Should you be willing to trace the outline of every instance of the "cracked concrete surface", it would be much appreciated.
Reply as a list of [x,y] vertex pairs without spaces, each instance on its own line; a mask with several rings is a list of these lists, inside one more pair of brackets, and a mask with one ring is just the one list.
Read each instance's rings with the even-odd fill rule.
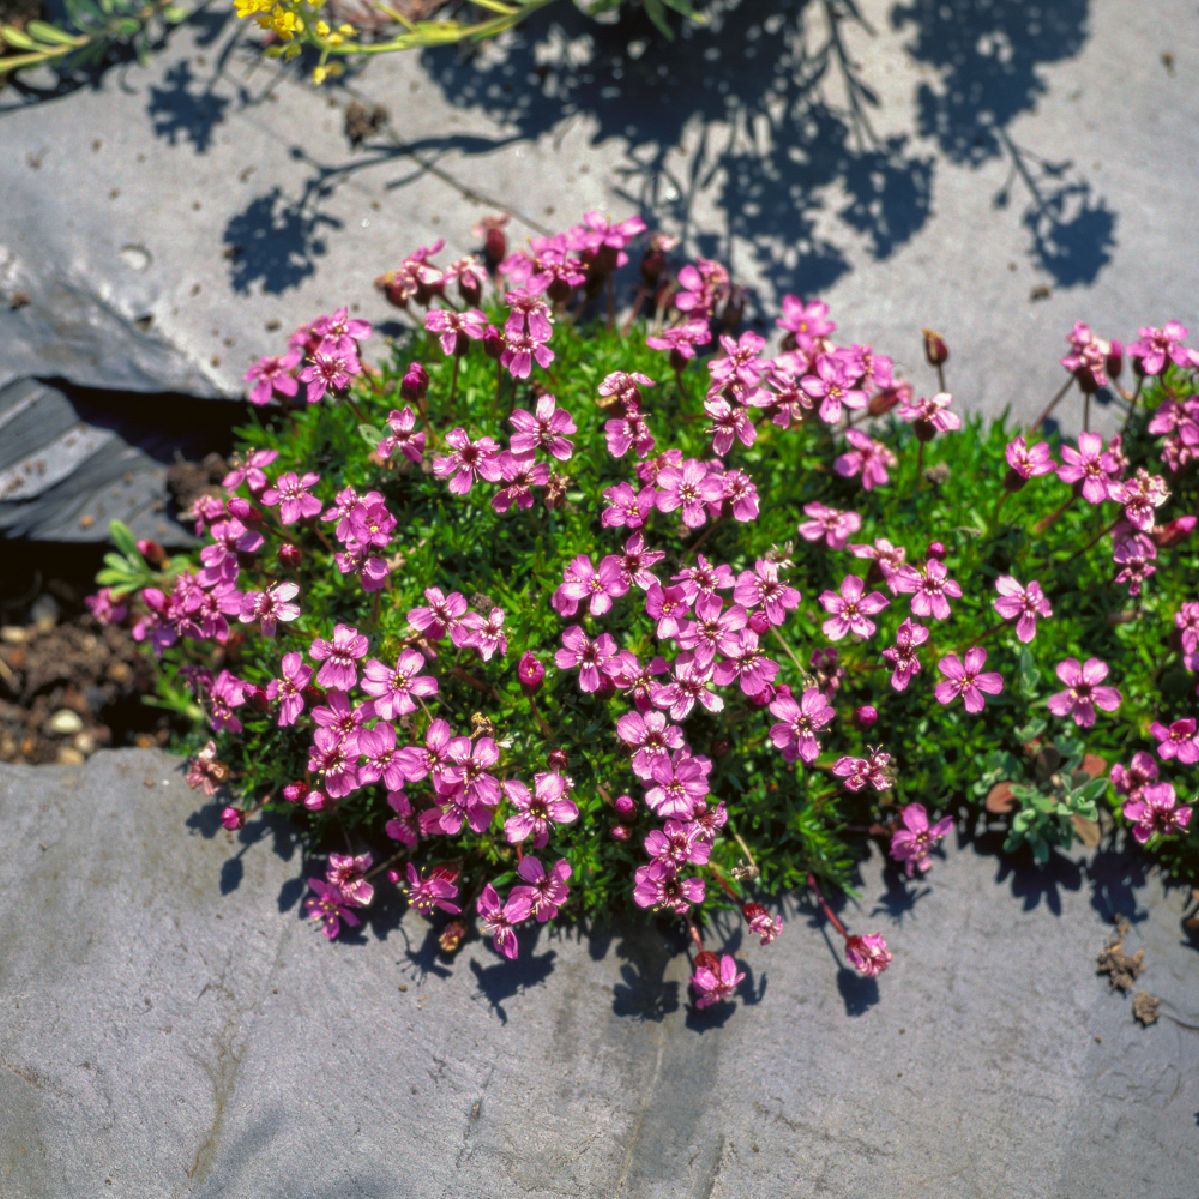
[[[1199,1107],[1199,1047],[1195,952],[1180,933],[1181,898],[1113,852],[1034,876],[1011,870],[987,840],[952,847],[912,898],[878,860],[868,865],[851,923],[885,930],[897,956],[877,987],[840,968],[810,910],[788,902],[784,936],[769,950],[738,942],[751,1001],[705,1016],[685,1006],[686,967],[654,928],[545,932],[512,964],[472,941],[449,966],[426,944],[422,921],[379,914],[362,943],[328,943],[300,919],[299,861],[282,835],[226,835],[183,782],[177,761],[158,752],[102,752],[81,769],[0,767],[0,889],[10,900],[0,953],[0,1194],[25,1197],[106,1194],[151,1199],[315,1199],[332,1194],[411,1199],[507,1199],[853,1196],[1056,1199],[1190,1199]],[[1164,1019],[1144,1030],[1094,969],[1115,909],[1131,915],[1130,948],[1145,948],[1144,986],[1162,997]]]

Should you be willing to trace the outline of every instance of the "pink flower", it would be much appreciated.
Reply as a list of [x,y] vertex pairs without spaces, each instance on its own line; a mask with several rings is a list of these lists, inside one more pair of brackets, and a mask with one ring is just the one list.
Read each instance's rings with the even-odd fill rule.
[[116,599],[110,588],[102,588],[95,593],[86,597],[84,601],[93,618],[101,625],[112,625],[121,623],[128,614],[128,606]]
[[652,767],[652,781],[656,784],[646,793],[646,805],[660,818],[688,819],[709,793],[708,775],[711,765],[707,758],[693,757],[685,748],[668,757],[664,755],[654,760]]
[[514,926],[526,920],[531,912],[531,903],[527,894],[518,894],[515,887],[506,901],[502,903],[493,885],[488,882],[478,898],[476,908],[484,933],[492,936],[495,950],[510,959],[515,959],[519,948]]
[[798,526],[798,532],[806,541],[813,542],[824,539],[829,549],[843,549],[850,536],[861,528],[861,517],[855,512],[848,512],[835,509],[818,502],[805,504],[803,511],[810,518]]
[[1177,804],[1174,786],[1167,782],[1143,786],[1138,797],[1127,800],[1123,806],[1123,816],[1134,823],[1133,836],[1140,843],[1144,843],[1155,834],[1166,836],[1183,833],[1189,826],[1192,814],[1192,807]]
[[676,721],[684,720],[691,712],[697,702],[709,712],[723,711],[724,701],[713,690],[713,674],[711,665],[703,666],[688,653],[683,653],[676,659],[671,680],[664,684],[654,683],[651,687],[651,701],[655,706],[667,709],[671,718]]
[[622,482],[604,490],[606,503],[601,520],[603,527],[626,527],[632,530],[642,528],[656,507],[656,489],[651,486],[635,491],[628,482]]
[[306,398],[309,404],[317,403],[330,391],[341,391],[348,387],[352,376],[360,375],[362,368],[352,341],[325,338],[311,354],[309,362],[299,373],[299,380],[307,384]]
[[586,693],[593,693],[599,690],[601,685],[601,676],[607,664],[616,653],[616,643],[610,634],[602,633],[592,641],[581,627],[576,625],[566,628],[561,635],[562,648],[555,652],[555,662],[559,669],[567,670],[577,667],[579,671],[579,689]]
[[234,833],[244,827],[246,822],[246,811],[233,806],[227,806],[222,809],[220,820],[223,828]]
[[504,485],[491,500],[492,506],[496,512],[507,512],[515,502],[518,510],[527,510],[534,505],[535,499],[532,488],[547,486],[551,474],[548,465],[535,462],[533,454],[516,455],[507,451],[502,451],[497,458]]
[[282,677],[271,681],[266,688],[267,699],[280,702],[278,721],[279,728],[295,724],[304,709],[304,690],[308,685],[312,675],[312,668],[304,662],[301,653],[293,651],[285,654],[282,660]]
[[803,376],[800,383],[803,392],[814,400],[820,400],[819,413],[820,419],[828,424],[835,424],[840,420],[844,409],[860,410],[866,407],[868,400],[865,392],[858,387],[856,377],[851,373],[843,359],[835,354],[818,352],[814,365],[814,372]]
[[265,591],[248,591],[242,596],[239,618],[242,623],[251,623],[256,620],[260,622],[261,632],[265,637],[275,637],[278,621],[289,622],[298,618],[301,612],[300,605],[291,602],[300,590],[298,584],[285,582],[272,584]]
[[360,926],[360,920],[353,911],[353,906],[343,893],[341,887],[312,877],[308,882],[313,894],[307,899],[305,905],[310,918],[320,923],[325,937],[331,940],[337,937],[343,923],[352,928]]
[[802,350],[808,351],[822,342],[836,330],[836,323],[828,319],[829,307],[824,301],[816,300],[806,303],[798,297],[787,294],[782,299],[782,317],[776,322],[778,326],[791,333],[797,346]]
[[1108,666],[1099,659],[1091,658],[1082,666],[1077,659],[1071,657],[1060,662],[1055,669],[1059,679],[1068,689],[1055,694],[1048,700],[1048,708],[1056,717],[1070,715],[1080,727],[1088,728],[1094,725],[1096,707],[1104,711],[1114,711],[1120,706],[1121,693],[1114,687],[1100,685],[1110,672]]
[[863,975],[873,977],[884,971],[891,962],[893,957],[882,934],[867,934],[865,935],[852,935],[846,938],[846,956],[853,967]]
[[657,508],[666,514],[680,509],[683,522],[688,529],[698,528],[705,523],[707,516],[706,505],[720,502],[723,498],[723,485],[720,477],[710,473],[706,465],[692,459],[684,462],[682,467],[667,467],[658,473]]
[[433,472],[438,478],[449,478],[449,490],[453,495],[466,495],[477,477],[490,482],[497,482],[502,475],[498,461],[499,447],[492,438],[483,436],[473,443],[462,427],[456,427],[447,434],[446,441],[451,450],[450,454],[434,456]]
[[739,470],[725,471],[723,478],[723,488],[725,509],[731,508],[733,518],[739,522],[746,523],[756,520],[759,514],[759,497],[756,487],[749,475]]
[[1131,480],[1117,481],[1110,484],[1108,490],[1111,499],[1124,506],[1124,518],[1142,533],[1152,532],[1156,523],[1156,509],[1165,503],[1170,493],[1165,481],[1159,476],[1153,476],[1141,467]]
[[541,687],[545,676],[545,668],[541,661],[530,651],[526,651],[518,661],[517,671],[518,681],[526,694],[531,695]]
[[1150,733],[1158,741],[1157,750],[1158,757],[1163,761],[1175,760],[1181,765],[1192,765],[1199,761],[1199,722],[1194,718],[1186,718],[1173,721],[1168,727],[1160,722],[1153,722],[1150,727]]
[[680,647],[693,653],[696,664],[701,667],[712,664],[717,654],[727,657],[737,654],[740,644],[740,631],[746,626],[747,611],[737,603],[725,610],[721,597],[715,594],[706,594],[698,596],[694,606],[694,619],[684,625],[678,637]]
[[1139,329],[1140,339],[1128,346],[1128,354],[1139,361],[1140,369],[1147,375],[1156,375],[1162,373],[1168,361],[1184,367],[1194,365],[1190,352],[1181,344],[1187,336],[1187,328],[1177,321],[1169,321],[1163,328],[1143,327]]
[[314,639],[309,652],[310,659],[323,663],[317,675],[317,682],[320,686],[348,692],[357,684],[356,660],[362,658],[370,648],[367,636],[358,633],[357,628],[339,624],[335,627],[332,640]]
[[410,860],[405,867],[406,884],[404,888],[411,906],[423,916],[430,917],[437,909],[452,914],[460,914],[461,908],[455,901],[458,895],[457,874],[444,867],[433,867],[428,876],[418,871],[415,865]]
[[810,765],[819,756],[820,746],[816,733],[834,718],[835,712],[820,689],[814,687],[805,689],[798,704],[791,695],[776,697],[768,708],[778,722],[770,728],[770,738],[774,745],[781,750],[785,761],[794,762],[797,758]]
[[399,449],[405,458],[414,463],[420,463],[426,443],[426,432],[416,430],[416,415],[410,406],[406,406],[401,410],[391,410],[386,423],[391,432],[379,442],[376,452],[381,460],[387,461],[395,450]]
[[832,772],[835,776],[843,779],[846,790],[858,792],[868,785],[878,792],[891,788],[892,781],[888,772],[891,758],[890,754],[880,749],[870,749],[867,758],[842,756],[834,764]]
[[785,622],[787,612],[794,610],[801,602],[801,592],[779,579],[780,565],[776,562],[760,558],[755,563],[754,570],[741,572],[737,577],[734,592],[734,600],[748,610],[760,609],[771,626],[778,627]]
[[719,342],[726,356],[710,360],[708,367],[714,385],[720,388],[734,385],[749,391],[756,387],[766,366],[760,356],[766,341],[759,335],[751,331],[744,331],[738,340],[726,335],[720,335]]
[[736,440],[749,447],[756,439],[756,430],[745,409],[739,405],[730,404],[722,395],[708,397],[705,401],[704,408],[711,421],[707,431],[712,438],[712,451],[722,458],[729,453]]
[[633,751],[632,768],[639,779],[646,780],[652,777],[655,763],[660,760],[669,759],[670,751],[682,748],[684,741],[682,730],[677,726],[668,722],[667,716],[659,711],[640,712],[634,711],[625,714],[618,719],[616,725],[617,736]]
[[1110,497],[1111,485],[1120,469],[1119,459],[1109,450],[1105,452],[1101,436],[1085,432],[1079,435],[1077,449],[1068,445],[1062,447],[1062,465],[1058,467],[1058,476],[1061,481],[1071,484],[1081,483],[1081,494],[1090,503],[1099,504]]
[[551,826],[573,823],[580,816],[577,806],[569,797],[567,780],[558,772],[540,772],[535,775],[533,793],[519,780],[507,780],[502,785],[504,794],[518,812],[505,821],[505,835],[510,843],[519,843],[532,836],[534,848],[541,849],[547,844]]
[[308,490],[320,480],[319,474],[308,472],[301,477],[292,472],[286,472],[277,479],[275,484],[262,492],[261,501],[267,507],[280,506],[280,519],[285,526],[317,515],[321,509],[321,502]]
[[684,878],[671,867],[659,860],[655,860],[637,869],[634,874],[634,900],[641,908],[666,910],[678,915],[686,915],[692,905],[702,903],[705,896],[705,885],[702,879],[695,877]]
[[470,309],[460,312],[451,309],[437,308],[426,312],[425,326],[428,331],[438,333],[442,352],[447,355],[464,355],[467,351],[470,340],[482,340],[487,323],[485,314],[477,309]]
[[878,590],[864,595],[865,585],[861,578],[850,575],[843,579],[839,593],[824,591],[820,597],[820,603],[831,616],[821,625],[825,634],[831,640],[840,640],[850,633],[859,638],[869,637],[875,630],[875,623],[868,618],[883,610],[890,602]]
[[724,954],[717,961],[714,954],[706,954],[702,957],[713,959],[712,963],[704,961],[701,965],[697,957],[697,967],[691,979],[691,985],[696,997],[695,1003],[696,1009],[704,1009],[733,996],[737,987],[745,977],[745,973],[738,970],[735,960],[729,954]]
[[688,864],[703,865],[708,862],[711,851],[711,842],[703,828],[693,821],[666,819],[663,829],[652,829],[644,841],[645,852],[653,859],[674,870],[681,870]]
[[396,816],[387,821],[384,828],[385,834],[390,838],[405,845],[409,849],[415,848],[420,836],[418,819],[415,811],[403,791],[392,791],[387,794],[387,803]]
[[282,356],[267,356],[260,359],[248,369],[244,377],[245,381],[255,383],[249,394],[250,402],[257,406],[267,405],[276,393],[289,398],[297,395],[298,383],[293,370],[300,364],[301,355],[296,349]]
[[208,693],[209,720],[214,731],[226,729],[234,733],[242,732],[243,726],[232,710],[243,705],[251,693],[258,690],[223,668],[212,684]]
[[947,619],[951,611],[947,598],[960,598],[963,592],[957,581],[949,577],[945,563],[937,558],[930,558],[920,569],[909,565],[900,566],[888,580],[893,591],[899,594],[912,593],[911,608],[912,615],[918,617],[931,617],[937,620]]
[[896,636],[896,646],[883,650],[883,657],[893,668],[891,679],[891,686],[897,693],[905,690],[913,675],[920,672],[921,666],[916,653],[917,648],[928,641],[929,633],[926,627],[912,622],[909,618],[905,618],[898,628]]
[[1156,780],[1159,774],[1159,769],[1156,761],[1151,755],[1142,751],[1134,753],[1128,768],[1118,762],[1112,766],[1110,775],[1113,786],[1117,794],[1136,799],[1145,785]]
[[[697,347],[709,343],[711,339],[711,333],[706,320],[692,320],[662,330],[659,334],[652,334],[646,337],[646,345],[654,349],[669,351],[676,367],[680,367],[695,355]],[[681,293],[676,299],[676,304],[681,297]]]
[[750,902],[742,906],[742,913],[746,920],[750,933],[759,937],[761,946],[769,945],[781,934],[783,927],[782,919],[776,916],[772,918],[762,905]]
[[507,650],[507,640],[504,633],[505,611],[498,607],[493,607],[486,616],[469,611],[459,624],[453,644],[460,646],[474,646],[484,662],[489,661],[497,652],[502,659]]
[[601,562],[597,571],[588,555],[579,555],[564,569],[564,583],[555,590],[551,602],[558,614],[564,617],[574,616],[582,602],[587,601],[591,616],[602,616],[610,610],[614,599],[627,593],[628,585],[618,555],[608,555]]
[[937,842],[945,837],[953,827],[952,817],[944,817],[930,828],[926,809],[921,803],[911,803],[901,809],[901,817],[904,827],[893,832],[889,853],[892,857],[904,863],[906,874],[910,878],[918,871],[923,873],[931,867],[931,851]]
[[362,691],[373,697],[373,713],[388,720],[400,717],[416,710],[416,699],[438,693],[439,687],[438,680],[432,676],[419,674],[426,660],[419,650],[410,648],[401,652],[394,666],[390,667],[378,660],[372,659],[365,665]]
[[314,319],[309,327],[313,335],[322,338],[348,339],[359,342],[363,341],[371,335],[372,327],[368,321],[349,318],[349,311],[347,307],[340,307],[331,314],[323,314]]
[[949,408],[952,398],[950,394],[942,392],[930,398],[909,398],[903,401],[898,408],[897,415],[900,419],[912,423],[917,437],[926,441],[932,440],[937,434],[956,430],[961,427],[961,418]]
[[844,435],[852,448],[838,457],[834,462],[834,470],[840,476],[850,478],[860,476],[863,489],[868,492],[889,482],[888,469],[897,465],[897,457],[886,445],[870,437],[859,429],[849,428]]
[[534,414],[522,409],[513,410],[509,419],[516,432],[511,439],[511,449],[514,454],[532,453],[539,449],[544,451],[556,459],[565,461],[571,457],[573,448],[567,436],[577,431],[575,423],[569,413],[556,407],[556,399],[548,393],[543,393],[537,398]]
[[1002,676],[996,672],[981,672],[988,653],[981,647],[976,646],[967,650],[963,660],[954,652],[941,658],[937,667],[946,680],[937,684],[934,689],[934,696],[940,704],[948,704],[960,696],[968,713],[979,713],[984,707],[984,694],[999,695],[1003,688]]
[[467,601],[461,593],[453,592],[447,597],[438,587],[425,589],[424,596],[429,605],[412,608],[408,614],[409,623],[428,638],[435,641],[442,640],[448,629],[452,634],[467,611]]
[[998,597],[993,602],[995,610],[1004,621],[1017,621],[1016,631],[1018,639],[1023,643],[1029,643],[1035,637],[1037,617],[1047,618],[1053,615],[1052,609],[1039,583],[1034,579],[1024,586],[1011,576],[1001,576],[994,581]]
[[1012,471],[1022,480],[1053,473],[1055,468],[1047,442],[1039,442],[1031,447],[1027,446],[1023,435],[1019,435],[1006,447],[1005,454],[1007,462]]
[[572,873],[571,865],[564,859],[560,859],[547,871],[537,858],[525,854],[517,866],[517,872],[524,883],[513,886],[509,898],[528,902],[530,911],[538,923],[543,923],[557,916],[559,909],[567,902],[569,893],[567,883]]

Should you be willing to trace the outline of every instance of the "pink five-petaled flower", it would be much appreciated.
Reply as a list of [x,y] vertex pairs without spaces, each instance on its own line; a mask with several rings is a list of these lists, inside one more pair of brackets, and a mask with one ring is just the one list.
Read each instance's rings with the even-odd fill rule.
[[587,554],[580,554],[565,567],[563,583],[553,593],[551,604],[561,617],[575,616],[581,603],[586,601],[591,616],[602,616],[610,610],[614,599],[627,593],[629,584],[625,578],[620,557],[616,555],[607,555],[596,569]]
[[518,894],[516,887],[506,901],[501,903],[499,896],[492,884],[488,882],[478,898],[476,907],[484,933],[492,936],[495,950],[510,959],[516,959],[519,948],[514,926],[526,920],[531,912],[531,902],[526,894]]
[[904,827],[893,832],[889,853],[891,857],[904,863],[906,873],[909,878],[917,871],[923,873],[931,867],[931,851],[936,842],[944,838],[953,827],[952,817],[946,816],[930,827],[926,808],[921,803],[911,803],[902,808],[901,817]]
[[1036,632],[1036,618],[1050,618],[1054,613],[1038,581],[1032,580],[1025,586],[1011,576],[1001,576],[994,581],[998,596],[993,602],[995,610],[1004,621],[1016,621],[1017,638],[1024,644],[1032,641]]
[[851,448],[834,460],[834,469],[837,474],[847,478],[860,477],[863,490],[870,491],[876,487],[883,486],[889,481],[888,469],[896,465],[897,459],[894,453],[883,443],[875,440],[859,429],[850,428],[845,431],[845,437]]
[[813,687],[805,690],[798,702],[790,695],[776,697],[769,706],[770,713],[779,721],[770,728],[770,736],[774,745],[781,750],[785,761],[794,762],[797,758],[810,765],[819,755],[820,747],[816,733],[834,718],[835,712],[820,689]]
[[1072,716],[1079,727],[1088,728],[1095,724],[1095,708],[1110,712],[1117,709],[1121,702],[1120,692],[1114,687],[1101,685],[1109,672],[1108,666],[1099,659],[1091,658],[1081,665],[1076,658],[1071,657],[1059,662],[1055,669],[1058,678],[1068,688],[1051,696],[1048,701],[1049,710],[1056,716]]
[[657,474],[658,493],[656,501],[659,512],[669,513],[680,509],[684,525],[691,529],[700,527],[707,520],[707,505],[720,502],[724,493],[723,483],[719,474],[712,474],[704,463],[692,459],[684,462],[681,467],[666,467]]
[[320,501],[308,491],[320,480],[320,475],[312,472],[299,476],[292,472],[286,472],[278,478],[273,486],[264,490],[260,501],[267,507],[279,506],[281,522],[286,526],[319,514],[322,506]]
[[982,672],[987,656],[986,650],[977,645],[967,650],[963,659],[953,652],[939,659],[938,668],[945,680],[935,685],[934,694],[939,703],[948,704],[960,696],[967,712],[976,713],[982,711],[985,703],[984,694],[999,695],[1003,688],[1002,676],[996,672]]
[[893,956],[887,947],[884,935],[877,934],[851,935],[845,939],[846,956],[853,967],[862,974],[868,976],[876,976],[885,970],[891,962]]
[[875,623],[868,618],[883,610],[890,602],[878,590],[864,595],[865,585],[860,577],[850,575],[843,579],[839,593],[825,590],[819,598],[822,605],[830,615],[823,623],[822,627],[825,634],[831,640],[840,640],[850,633],[859,638],[869,637],[875,630]]
[[961,427],[961,418],[949,408],[953,398],[950,394],[942,392],[930,398],[909,398],[901,402],[897,414],[900,419],[913,424],[916,435],[920,440],[931,441],[937,434],[956,430]]
[[570,864],[564,859],[560,859],[547,871],[537,858],[527,855],[517,864],[517,873],[525,883],[512,886],[509,899],[527,900],[530,912],[540,924],[555,917],[568,898],[567,881],[573,873]]
[[861,518],[857,512],[834,509],[818,502],[805,504],[803,511],[810,518],[798,525],[798,532],[803,539],[810,542],[824,540],[829,549],[843,549],[850,536],[861,528]]
[[896,593],[911,593],[911,615],[918,617],[931,617],[936,620],[946,620],[951,612],[948,598],[961,598],[962,592],[960,584],[949,576],[944,562],[937,558],[929,558],[923,566],[918,568],[907,564],[902,565],[890,576],[889,584]]
[[1156,522],[1156,508],[1161,507],[1169,497],[1169,490],[1163,478],[1151,475],[1144,468],[1139,468],[1131,480],[1117,481],[1109,484],[1109,495],[1112,500],[1123,505],[1125,519],[1143,533],[1153,532]]
[[760,945],[765,946],[771,944],[781,933],[783,929],[783,923],[780,917],[771,917],[765,907],[757,903],[751,902],[744,905],[741,910],[743,915],[746,919],[749,931],[760,938]]
[[708,774],[711,766],[709,759],[693,756],[684,748],[673,754],[656,759],[652,767],[652,780],[656,785],[646,792],[646,805],[660,818],[688,819],[709,794]]
[[297,394],[298,384],[294,371],[299,364],[301,356],[298,350],[293,350],[282,356],[267,356],[260,359],[248,369],[244,377],[245,381],[254,383],[249,395],[250,402],[257,406],[267,405],[275,393],[290,398]]
[[697,956],[695,970],[691,979],[691,986],[695,995],[695,1005],[697,1009],[704,1009],[717,1003],[731,998],[745,976],[744,972],[738,970],[736,960],[726,953],[718,958],[713,953],[705,953]]
[[509,420],[516,432],[511,436],[511,449],[514,454],[533,453],[540,448],[556,459],[567,460],[572,456],[573,447],[567,436],[577,431],[575,423],[567,411],[557,408],[555,397],[548,393],[543,393],[537,399],[533,414],[523,408],[512,411]]
[[1157,750],[1158,757],[1163,761],[1175,760],[1181,765],[1192,765],[1199,761],[1199,722],[1194,718],[1186,718],[1173,721],[1169,726],[1154,721],[1150,727],[1151,735],[1158,741]]
[[758,559],[752,571],[743,571],[736,578],[733,599],[748,610],[760,609],[771,626],[781,626],[785,621],[787,612],[797,607],[802,599],[800,591],[779,579],[780,566],[777,562],[765,559]]
[[555,662],[559,669],[567,670],[577,667],[579,671],[579,687],[582,692],[591,693],[598,691],[601,685],[601,673],[605,671],[606,664],[614,657],[617,651],[616,643],[610,634],[602,633],[592,641],[581,627],[576,625],[566,628],[561,635],[562,648],[555,652]]
[[1177,804],[1174,786],[1169,781],[1142,786],[1136,797],[1126,801],[1123,806],[1123,816],[1134,823],[1133,836],[1139,843],[1143,843],[1156,833],[1164,835],[1180,834],[1186,830],[1191,820],[1192,810],[1190,806]]
[[920,672],[921,666],[916,653],[917,648],[929,640],[929,631],[925,626],[912,622],[908,617],[898,627],[896,637],[896,645],[883,650],[883,658],[892,666],[891,687],[899,693],[906,689],[913,675]]
[[426,432],[416,430],[416,415],[410,406],[406,406],[401,410],[392,410],[387,419],[387,425],[390,431],[378,444],[376,452],[381,460],[387,461],[395,450],[399,449],[405,458],[414,463],[419,463],[424,451],[426,440]]
[[262,634],[267,637],[275,637],[278,621],[289,622],[297,619],[301,613],[300,606],[292,601],[299,592],[299,585],[291,582],[282,582],[269,585],[264,591],[250,591],[242,594],[239,618],[242,623],[251,623],[259,620]]
[[691,905],[703,903],[705,895],[705,885],[703,879],[693,876],[684,878],[670,865],[656,858],[647,865],[638,868],[634,874],[634,900],[639,907],[650,909],[664,909],[679,915],[686,915]]
[[616,731],[620,740],[633,751],[632,768],[638,778],[644,780],[651,778],[655,761],[669,757],[670,751],[682,748],[684,741],[682,730],[676,725],[669,723],[665,713],[658,711],[641,712],[633,711],[623,715],[617,720]]
[[266,688],[267,699],[280,702],[278,725],[283,727],[295,724],[304,709],[304,690],[312,676],[312,668],[304,662],[301,653],[293,651],[285,654],[282,660],[282,677],[271,681]]
[[1013,473],[1022,481],[1052,473],[1055,468],[1047,442],[1039,442],[1030,447],[1026,443],[1024,436],[1020,434],[1008,444],[1005,451],[1006,460]]
[[467,351],[470,340],[481,340],[485,333],[487,321],[484,313],[477,309],[468,309],[462,312],[440,308],[427,311],[425,325],[427,330],[438,334],[443,353],[447,355],[464,355]]
[[547,843],[551,825],[569,824],[577,820],[579,813],[577,806],[569,797],[567,780],[555,770],[535,774],[533,792],[520,780],[507,780],[502,784],[503,792],[518,812],[505,821],[505,835],[510,843],[519,843],[532,836],[534,849],[542,849]]
[[1057,469],[1058,479],[1069,484],[1081,484],[1081,494],[1089,503],[1098,504],[1110,498],[1112,484],[1120,468],[1119,458],[1109,450],[1104,451],[1102,438],[1096,434],[1085,432],[1079,435],[1077,449],[1064,444],[1061,449],[1062,463]]
[[367,636],[359,633],[356,628],[339,624],[335,626],[332,640],[314,639],[309,652],[311,659],[323,663],[317,675],[317,685],[342,691],[350,691],[357,684],[357,673],[356,660],[361,658],[368,652],[369,644]]
[[451,493],[457,495],[466,495],[477,477],[490,482],[497,482],[501,477],[502,471],[498,460],[499,446],[491,437],[483,436],[473,443],[463,428],[457,426],[446,435],[446,442],[451,450],[450,454],[434,456],[433,472],[438,478],[449,478],[448,486]]
[[443,867],[433,867],[427,877],[418,871],[410,860],[406,865],[406,883],[404,887],[412,907],[422,915],[429,917],[438,909],[451,914],[461,913],[461,907],[453,901],[458,897],[458,886],[454,872]]
[[1128,346],[1129,355],[1138,361],[1140,369],[1147,375],[1156,375],[1162,372],[1168,361],[1180,366],[1194,365],[1189,351],[1181,344],[1187,337],[1187,328],[1177,321],[1169,321],[1163,328],[1143,327],[1139,329],[1140,339]]
[[306,397],[309,404],[318,403],[330,390],[340,391],[348,387],[351,377],[361,373],[362,367],[351,339],[325,338],[311,354],[309,363],[299,372],[299,380],[307,384]]
[[393,668],[373,658],[365,666],[362,690],[373,698],[373,714],[388,720],[416,711],[416,699],[437,693],[439,689],[438,680],[432,676],[419,674],[426,661],[420,650],[409,648],[400,653]]
[[442,640],[448,630],[453,636],[468,608],[466,599],[460,592],[453,592],[447,597],[439,588],[431,587],[425,590],[424,595],[429,604],[411,609],[408,614],[409,623],[427,638],[436,641]]
[[340,886],[313,878],[308,881],[313,894],[308,898],[305,905],[310,918],[320,923],[325,937],[331,940],[337,938],[343,922],[351,928],[359,927],[360,920],[354,913],[352,904],[348,900]]

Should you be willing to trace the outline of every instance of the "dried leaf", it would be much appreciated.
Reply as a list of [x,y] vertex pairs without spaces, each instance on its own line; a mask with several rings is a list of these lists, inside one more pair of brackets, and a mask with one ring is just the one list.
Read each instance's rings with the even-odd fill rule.
[[985,809],[992,814],[1003,815],[1009,813],[1016,804],[1016,797],[1009,782],[1001,782],[992,787],[985,800]]
[[1087,820],[1075,812],[1071,817],[1072,824],[1079,838],[1087,849],[1093,849],[1097,847],[1100,841],[1100,830],[1098,822],[1093,820]]

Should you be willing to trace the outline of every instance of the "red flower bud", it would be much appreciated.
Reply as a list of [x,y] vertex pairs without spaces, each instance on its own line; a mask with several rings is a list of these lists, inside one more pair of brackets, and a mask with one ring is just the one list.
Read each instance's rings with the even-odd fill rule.
[[636,802],[628,794],[622,794],[614,801],[613,806],[617,815],[620,820],[626,822],[632,819],[636,814]]
[[624,824],[616,824],[611,829],[611,835],[614,840],[621,841],[626,841],[630,839],[631,835],[631,831],[628,825]]
[[949,359],[949,349],[941,335],[929,329],[922,330],[924,354],[929,365],[934,366],[942,365]]
[[223,827],[230,831],[236,831],[244,827],[246,820],[246,815],[244,811],[232,806],[226,806],[221,812],[221,822]]
[[568,763],[568,757],[564,750],[560,749],[554,749],[547,755],[547,763],[551,770],[558,771],[564,770]]
[[401,383],[401,393],[406,400],[418,403],[426,397],[428,386],[428,375],[422,364],[414,361],[409,364]]
[[165,564],[166,554],[162,545],[156,541],[143,539],[137,542],[137,549],[150,566],[156,569],[160,568]]
[[527,651],[520,658],[517,669],[518,679],[522,688],[527,695],[531,695],[541,688],[545,675],[545,667],[533,653]]
[[877,709],[872,705],[867,704],[859,706],[855,711],[854,716],[855,726],[864,731],[870,729],[877,721],[879,715]]

